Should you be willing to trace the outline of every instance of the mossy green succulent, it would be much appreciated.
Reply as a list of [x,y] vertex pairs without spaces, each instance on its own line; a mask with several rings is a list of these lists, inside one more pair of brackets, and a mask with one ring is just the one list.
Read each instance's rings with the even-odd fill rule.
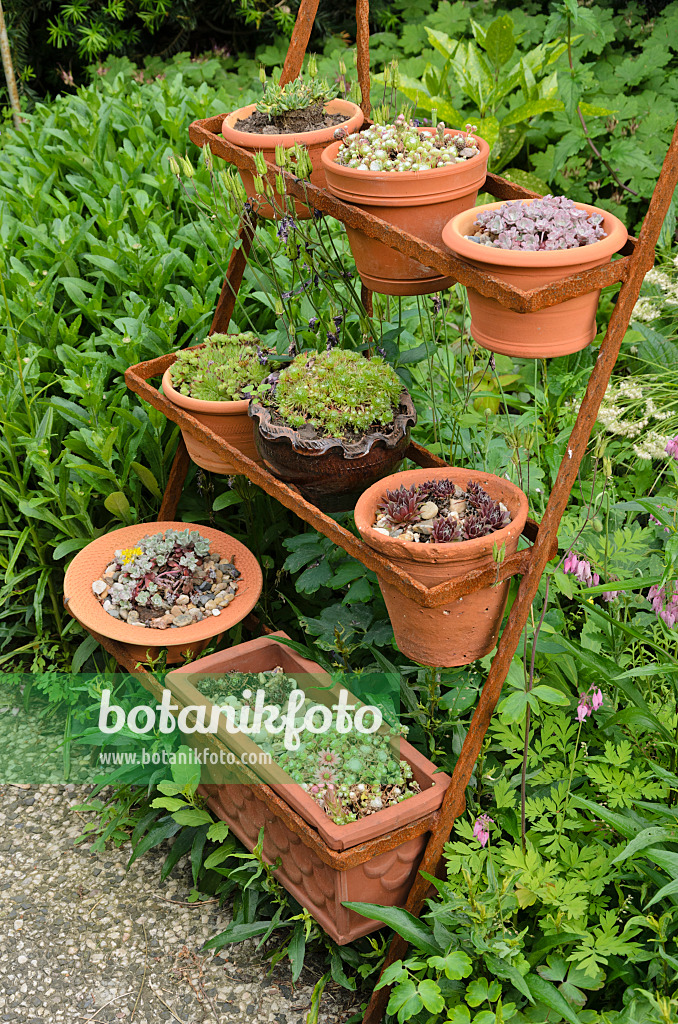
[[363,432],[374,424],[389,424],[393,419],[404,386],[390,365],[378,356],[368,360],[356,351],[334,349],[319,353],[301,353],[293,363],[281,371],[275,395],[278,412],[288,425],[298,428],[308,424],[332,436],[341,436],[347,431]]
[[231,401],[250,397],[259,387],[270,371],[268,363],[269,353],[262,350],[254,333],[247,332],[233,335],[215,334],[208,338],[202,348],[181,350],[170,370],[170,374],[173,387],[182,394],[202,401]]

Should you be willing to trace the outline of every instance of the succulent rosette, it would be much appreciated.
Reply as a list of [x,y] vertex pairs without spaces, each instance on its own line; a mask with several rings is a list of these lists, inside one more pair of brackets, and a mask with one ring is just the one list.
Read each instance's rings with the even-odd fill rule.
[[510,250],[549,251],[575,248],[591,244],[607,236],[602,226],[603,218],[601,214],[588,212],[577,207],[573,201],[563,196],[547,196],[527,202],[520,200],[509,201],[494,209],[489,209],[478,213],[474,223],[475,233],[465,237],[479,244]]
[[512,518],[505,505],[495,500],[476,482],[469,481],[465,491],[449,479],[435,480],[387,491],[385,497],[377,505],[375,528],[384,534],[421,543],[447,543],[484,537],[508,525]]
[[392,125],[376,125],[347,137],[337,153],[336,162],[347,167],[378,172],[400,172],[428,170],[456,163],[462,163],[477,156],[480,152],[480,147],[469,131],[473,126],[467,126],[466,132],[456,132],[447,128],[443,122],[439,122],[435,130],[420,128],[400,115]]

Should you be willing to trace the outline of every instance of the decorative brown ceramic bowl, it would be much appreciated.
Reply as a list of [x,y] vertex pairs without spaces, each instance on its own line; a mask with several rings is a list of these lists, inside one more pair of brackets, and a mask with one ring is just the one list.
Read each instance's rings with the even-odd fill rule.
[[[66,571],[64,583],[64,602],[70,612],[88,631],[126,644],[140,663],[146,663],[158,657],[162,648],[167,648],[167,663],[182,662],[186,656],[200,653],[211,639],[219,636],[239,622],[253,609],[260,595],[263,583],[261,569],[255,557],[244,545],[227,534],[201,525],[178,522],[151,522],[122,528],[99,537],[76,555]],[[235,598],[218,616],[210,616],[190,625],[162,630],[127,623],[108,614],[92,592],[92,583],[99,578],[112,559],[115,550],[136,546],[143,537],[172,529],[183,530],[187,529],[197,531],[210,541],[212,552],[233,563],[241,573]]]
[[304,437],[304,431],[272,422],[270,409],[253,400],[250,404],[249,413],[253,420],[255,441],[260,455],[270,472],[283,481],[298,487],[303,497],[325,512],[351,511],[361,493],[378,480],[392,472],[402,459],[410,441],[410,429],[416,422],[416,413],[410,394],[404,389],[391,429],[376,430],[353,441],[330,437]]

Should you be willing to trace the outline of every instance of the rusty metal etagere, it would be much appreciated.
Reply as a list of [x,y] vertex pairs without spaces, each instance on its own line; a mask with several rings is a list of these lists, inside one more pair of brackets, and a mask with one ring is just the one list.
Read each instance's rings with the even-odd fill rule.
[[[527,313],[550,306],[586,292],[621,282],[620,292],[541,523],[528,521],[524,534],[531,545],[510,558],[496,572],[496,567],[428,589],[395,567],[334,520],[199,423],[194,417],[170,404],[150,382],[174,362],[171,354],[131,367],[125,375],[129,387],[217,454],[224,455],[249,479],[421,605],[435,606],[509,576],[522,576],[517,596],[512,606],[440,811],[425,823],[430,835],[419,869],[434,874],[456,817],[465,810],[464,794],[547,562],[557,554],[557,531],[586,448],[645,274],[653,266],[655,246],[678,179],[678,129],[677,125],[638,239],[629,239],[616,261],[526,292],[468,264],[448,251],[394,228],[377,217],[338,200],[329,193],[285,174],[287,193],[399,251],[520,313]],[[241,224],[211,328],[212,332],[227,330],[257,224],[255,215]],[[254,172],[254,161],[247,152],[226,142],[220,134],[223,115],[194,122],[190,127],[190,140],[239,168]],[[320,0],[302,0],[281,79],[283,83],[299,75]],[[357,69],[364,115],[370,114],[368,0],[357,0]],[[187,450],[180,439],[158,518],[173,520],[189,465]],[[258,787],[262,799],[275,808],[308,845],[318,848],[317,835],[265,785]],[[383,849],[383,841],[372,841],[345,852],[328,852],[338,869],[367,859]],[[537,195],[489,173],[484,188],[498,199],[524,198]],[[382,1018],[389,993],[387,987],[372,994],[362,1024],[377,1024]],[[418,917],[428,893],[429,883],[418,873],[405,907]],[[405,455],[422,466],[446,465],[442,460],[413,442]],[[105,648],[130,672],[136,668],[124,645],[98,637]],[[403,956],[408,944],[396,934],[389,947],[386,965]],[[143,684],[157,691],[159,685],[150,674],[136,671]],[[269,165],[268,178],[272,187],[277,169]]]

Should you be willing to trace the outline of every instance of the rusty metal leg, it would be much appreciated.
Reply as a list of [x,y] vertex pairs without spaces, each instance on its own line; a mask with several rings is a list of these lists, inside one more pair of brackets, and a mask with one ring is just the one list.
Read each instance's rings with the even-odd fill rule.
[[175,521],[177,509],[190,463],[190,461],[183,435],[180,435],[178,445],[170,471],[168,482],[164,493],[158,518],[160,522]]
[[369,49],[369,0],[356,0],[356,34],[357,68],[358,83],[361,91],[361,108],[365,117],[369,117],[371,111],[370,98]]
[[209,334],[226,332],[232,316],[237,296],[242,280],[253,240],[257,222],[257,214],[252,212],[243,216],[240,223],[238,232],[239,246],[233,249],[210,329]]
[[[564,512],[592,431],[645,275],[654,263],[654,249],[678,179],[678,127],[677,123],[629,268],[628,276],[622,285],[597,361],[593,369],[579,413],[535,542],[529,571],[522,580],[494,658],[442,805],[436,829],[430,836],[419,870],[435,873],[456,816],[456,809],[468,784],[511,662],[517,648],[550,553],[550,548]],[[386,987],[372,994],[362,1024],[377,1024],[382,1018],[390,990]],[[420,915],[430,884],[418,872],[405,907],[416,916]],[[384,967],[403,956],[409,944],[396,934],[390,944]]]
[[286,56],[279,84],[283,85],[297,78],[300,73],[319,4],[319,0],[301,0],[292,35]]

